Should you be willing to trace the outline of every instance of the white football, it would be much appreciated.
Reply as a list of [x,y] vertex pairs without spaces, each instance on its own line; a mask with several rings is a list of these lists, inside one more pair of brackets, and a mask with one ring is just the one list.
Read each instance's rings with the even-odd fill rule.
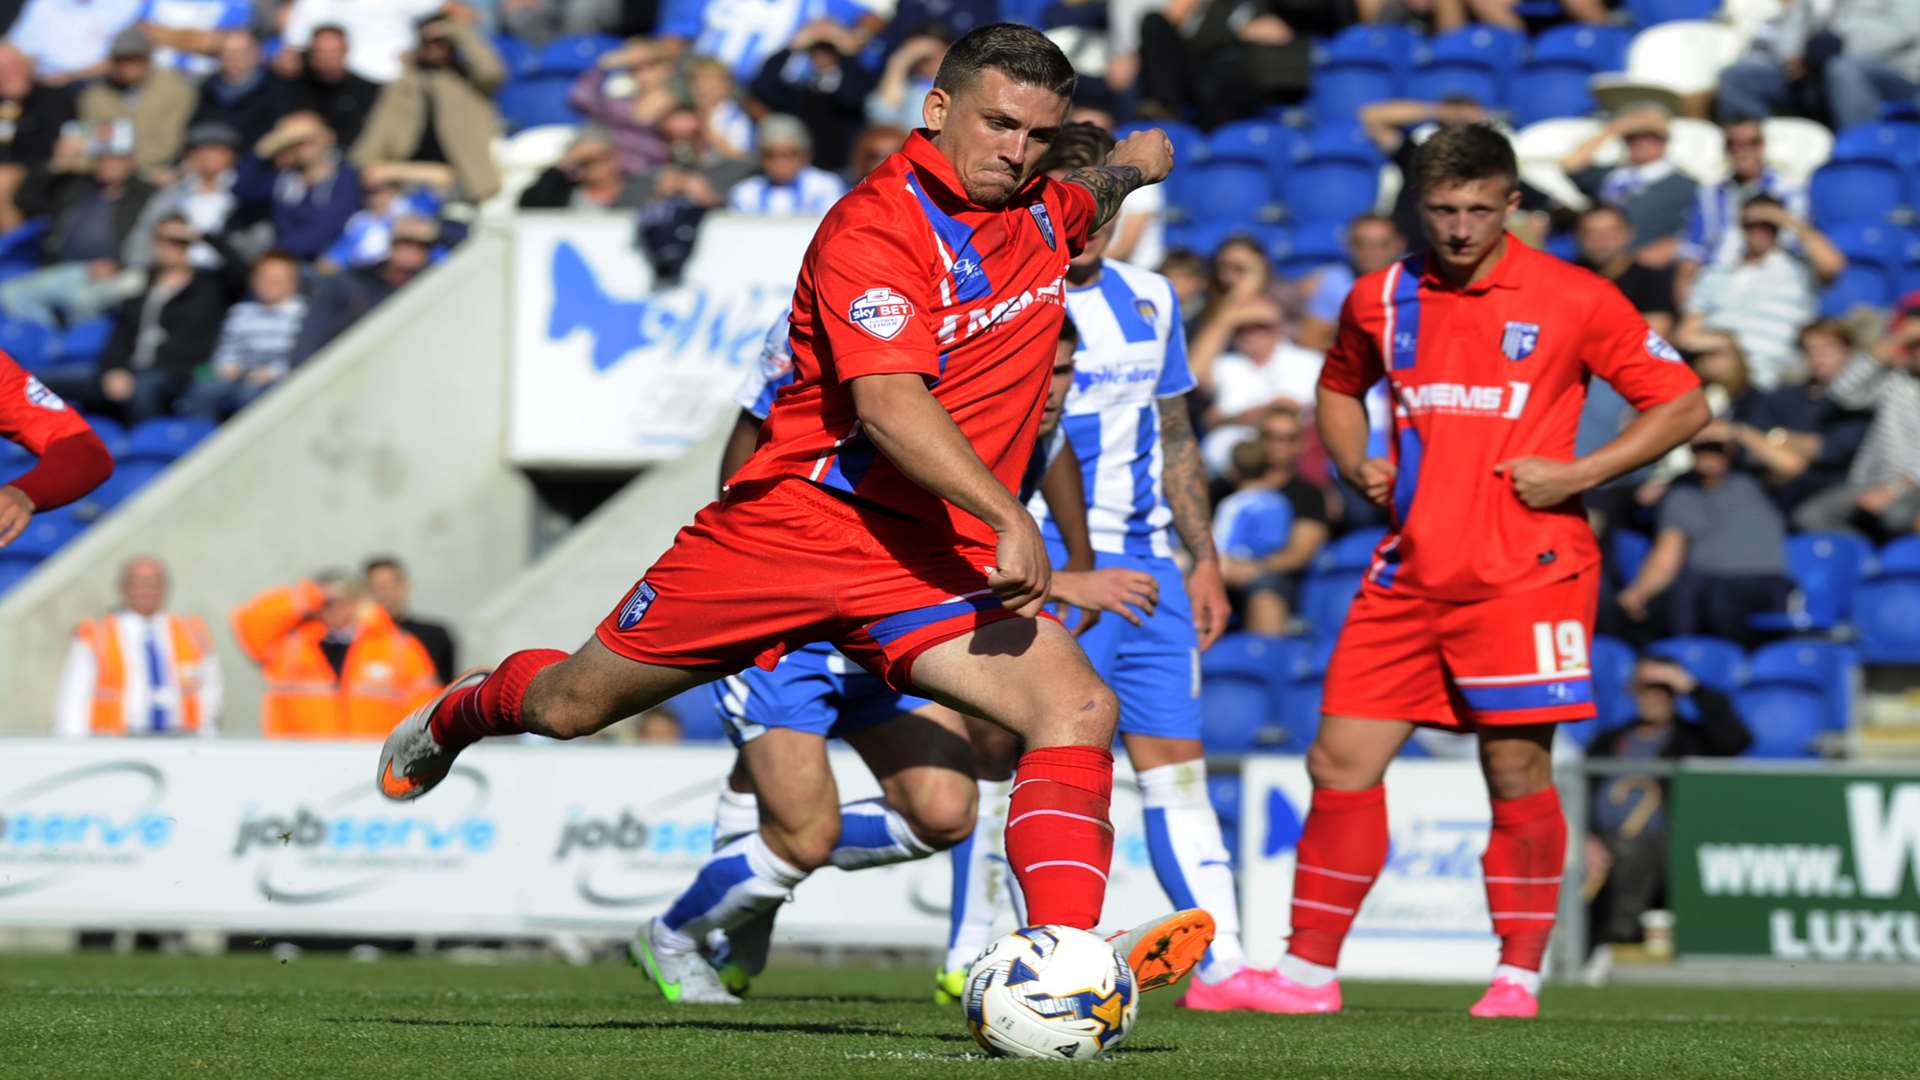
[[1019,929],[993,943],[972,966],[963,1002],[970,1030],[981,1047],[994,1056],[1089,1060],[1116,1046],[1133,1027],[1139,1010],[1134,975],[1116,951],[1098,935],[1065,926],[1050,925]]

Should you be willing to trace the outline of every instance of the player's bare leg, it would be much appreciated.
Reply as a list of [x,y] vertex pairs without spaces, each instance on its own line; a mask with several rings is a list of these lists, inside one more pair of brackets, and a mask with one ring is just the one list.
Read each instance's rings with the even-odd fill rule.
[[1415,725],[1404,721],[1326,715],[1306,759],[1314,795],[1297,849],[1289,946],[1271,978],[1276,995],[1270,1011],[1298,1013],[1338,1012],[1342,1000],[1336,975],[1339,952],[1356,913],[1385,862],[1389,842],[1383,780],[1387,767],[1412,733]]
[[1531,1018],[1538,1014],[1541,962],[1555,921],[1568,837],[1558,795],[1552,784],[1551,745],[1554,730],[1551,724],[1500,726],[1482,724],[1479,730],[1479,757],[1492,805],[1492,830],[1482,863],[1493,926],[1501,941],[1501,956],[1490,989],[1471,1010],[1472,1016]]
[[533,733],[564,740],[592,734],[611,724],[645,711],[682,692],[713,680],[718,673],[651,665],[630,660],[611,652],[595,637],[570,656],[556,650],[527,650],[511,654],[493,669],[472,670],[397,725],[383,747],[377,767],[376,786],[388,799],[403,801],[421,797],[444,778],[459,752],[484,737]]
[[[1006,855],[1027,904],[1027,922],[1091,929],[1099,920],[1111,861],[1113,833],[1109,818],[1112,778],[1111,744],[1118,717],[1118,703],[1064,627],[1049,619],[999,621],[926,650],[913,664],[912,681],[921,692],[960,710],[985,717],[1024,738],[1027,749],[1018,764],[1006,829]],[[1197,962],[1212,937],[1212,919],[1205,912],[1187,911],[1138,929],[1116,943],[1116,949],[1139,954],[1147,970],[1136,969],[1142,990],[1172,984]]]
[[975,823],[970,836],[950,850],[953,874],[950,904],[950,930],[946,959],[935,975],[935,1002],[955,1005],[961,998],[972,963],[991,941],[992,930],[1002,906],[1002,895],[1011,901],[1017,922],[1024,924],[1024,906],[1005,867],[1004,836],[1008,798],[1021,745],[1019,737],[994,723],[934,706],[964,720],[971,748],[977,790]]

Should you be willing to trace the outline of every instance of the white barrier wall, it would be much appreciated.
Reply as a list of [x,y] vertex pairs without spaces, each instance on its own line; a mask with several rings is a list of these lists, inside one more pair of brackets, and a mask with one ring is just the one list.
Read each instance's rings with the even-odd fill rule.
[[[710,847],[712,803],[734,757],[728,748],[491,744],[468,751],[439,790],[412,804],[388,803],[373,790],[376,745],[117,740],[97,741],[11,740],[0,744],[0,926],[203,928],[241,932],[351,934],[536,934],[561,928],[624,936],[686,886]],[[815,875],[780,913],[779,942],[939,948],[946,942],[950,865],[944,854],[921,862],[852,874],[830,869]],[[1105,922],[1116,929],[1165,911],[1168,904],[1150,873],[1137,788],[1124,769],[1115,787],[1116,852]],[[879,793],[855,755],[842,749],[833,758],[845,799]]]

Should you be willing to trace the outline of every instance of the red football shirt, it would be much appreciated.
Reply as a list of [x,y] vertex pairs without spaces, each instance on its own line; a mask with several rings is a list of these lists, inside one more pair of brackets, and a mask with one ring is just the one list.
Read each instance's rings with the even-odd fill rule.
[[952,166],[924,134],[918,132],[829,211],[808,248],[797,282],[789,326],[795,378],[775,399],[755,454],[730,483],[795,475],[983,543],[994,542],[988,526],[908,479],[861,432],[848,383],[856,377],[886,373],[918,373],[998,480],[1015,491],[1033,450],[1064,310],[1063,285],[1067,263],[1084,245],[1095,207],[1085,188],[1037,177],[998,210],[969,201]]
[[1616,287],[1596,275],[1533,249],[1509,234],[1506,254],[1482,281],[1465,290],[1448,289],[1416,255],[1358,279],[1344,304],[1336,342],[1327,355],[1320,382],[1333,391],[1359,397],[1384,375],[1389,384],[1395,415],[1393,529],[1377,550],[1367,581],[1400,593],[1445,600],[1471,600],[1534,588],[1572,575],[1599,562],[1599,548],[1577,498],[1543,511],[1526,508],[1494,465],[1524,455],[1571,461],[1589,375],[1599,375],[1640,410],[1678,397],[1700,385],[1677,351],[1652,330]]
[[71,407],[4,353],[0,353],[0,435],[39,455],[44,454],[48,445],[57,439],[90,431],[90,427]]

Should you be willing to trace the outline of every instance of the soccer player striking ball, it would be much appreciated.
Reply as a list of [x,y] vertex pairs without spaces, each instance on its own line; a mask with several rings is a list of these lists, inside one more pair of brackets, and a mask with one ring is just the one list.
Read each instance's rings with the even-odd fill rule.
[[[1596,606],[1599,551],[1577,496],[1680,445],[1708,421],[1697,379],[1611,283],[1525,246],[1503,227],[1519,200],[1514,152],[1504,137],[1484,124],[1444,127],[1423,144],[1417,158],[1418,207],[1432,250],[1360,278],[1346,300],[1318,388],[1317,419],[1330,456],[1353,488],[1392,511],[1392,530],[1379,546],[1339,638],[1325,681],[1323,721],[1306,761],[1315,792],[1298,846],[1290,943],[1274,980],[1291,1012],[1334,1012],[1342,1005],[1334,971],[1342,942],[1388,851],[1383,773],[1417,723],[1475,731],[1492,806],[1492,832],[1482,863],[1500,959],[1490,991],[1472,1008],[1473,1016],[1536,1016],[1541,958],[1554,921],[1567,833],[1551,777],[1549,747],[1555,723],[1594,716],[1587,647]],[[1599,375],[1642,411],[1612,442],[1581,459],[1572,454],[1588,376]],[[1392,460],[1367,457],[1366,392],[1384,376],[1394,399],[1396,439]]]
[[[710,684],[715,703],[741,753],[715,807],[715,852],[752,832],[772,833],[774,847],[813,852],[809,862],[854,870],[924,858],[966,837],[976,816],[967,723],[948,709],[891,688],[823,642],[787,653],[770,672],[753,667]],[[742,874],[737,860],[716,854],[663,916],[652,921],[630,950],[671,1002],[733,1003],[765,966],[777,905],[761,908],[757,897],[732,895],[731,887]],[[795,380],[785,313],[769,331],[759,362],[735,393],[741,409],[722,460],[722,481],[746,464],[777,392]],[[860,754],[882,786],[883,796],[841,804],[824,746],[828,737],[841,737]],[[1076,460],[1069,454],[1050,460],[1036,452],[1031,481],[1045,486],[1062,505],[1080,508],[1082,486]],[[1072,373],[1071,350],[1057,358],[1038,436],[1044,447],[1055,431]],[[1053,576],[1055,598],[1082,599],[1125,571],[1068,571]],[[1083,513],[1075,537],[1091,562]],[[748,921],[737,922],[742,906],[754,909]]]
[[[1207,790],[1197,682],[1198,655],[1223,632],[1229,611],[1211,531],[1205,476],[1185,397],[1194,389],[1179,306],[1170,282],[1157,273],[1102,258],[1112,226],[1097,232],[1068,268],[1067,306],[1081,339],[1063,427],[1086,479],[1088,515],[1098,568],[1146,572],[1158,583],[1158,604],[1137,618],[1106,618],[1080,635],[1081,646],[1121,701],[1119,729],[1141,786],[1150,861],[1163,888],[1178,908],[1204,908],[1217,922],[1214,942],[1181,1003],[1201,1010],[1261,1009],[1273,1004],[1268,973],[1247,965],[1240,945],[1237,896],[1231,864]],[[1105,160],[1114,139],[1095,124],[1070,124],[1054,142],[1038,168],[1060,174]],[[974,941],[986,935],[965,925],[990,926],[994,912],[956,903],[954,935],[942,988],[957,996]],[[964,848],[973,864],[955,872],[969,881],[991,875],[989,844],[978,838]],[[1062,533],[1044,504],[1029,503],[1055,546]],[[1195,560],[1185,577],[1172,557],[1172,531]]]
[[[828,641],[892,685],[985,717],[1025,738],[1005,844],[1034,921],[1090,929],[1099,919],[1113,843],[1108,817],[1117,704],[1064,627],[1039,615],[1052,576],[1042,536],[1012,489],[1029,461],[1050,377],[1066,264],[1132,191],[1171,170],[1172,144],[1158,130],[1132,135],[1104,165],[1078,170],[1065,184],[1033,173],[1034,162],[1064,120],[1076,78],[1065,56],[1037,30],[996,23],[971,31],[949,49],[922,110],[927,126],[829,211],[802,262],[791,316],[796,382],[775,400],[758,448],[722,499],[702,510],[574,655],[537,649],[512,654],[489,674],[470,674],[396,728],[383,747],[376,780],[388,798],[413,799],[440,782],[461,749],[482,737],[529,731],[561,739],[587,735],[678,693],[816,641]],[[737,842],[742,889],[775,904],[818,853],[778,849],[758,832]],[[1154,940],[1158,957],[1191,963],[1210,936],[1211,922],[1178,917]]]
[[92,428],[58,396],[4,353],[0,352],[0,435],[39,456],[39,461],[31,470],[0,487],[0,548],[19,537],[37,511],[50,510],[79,500],[104,482],[115,468],[111,455]]

